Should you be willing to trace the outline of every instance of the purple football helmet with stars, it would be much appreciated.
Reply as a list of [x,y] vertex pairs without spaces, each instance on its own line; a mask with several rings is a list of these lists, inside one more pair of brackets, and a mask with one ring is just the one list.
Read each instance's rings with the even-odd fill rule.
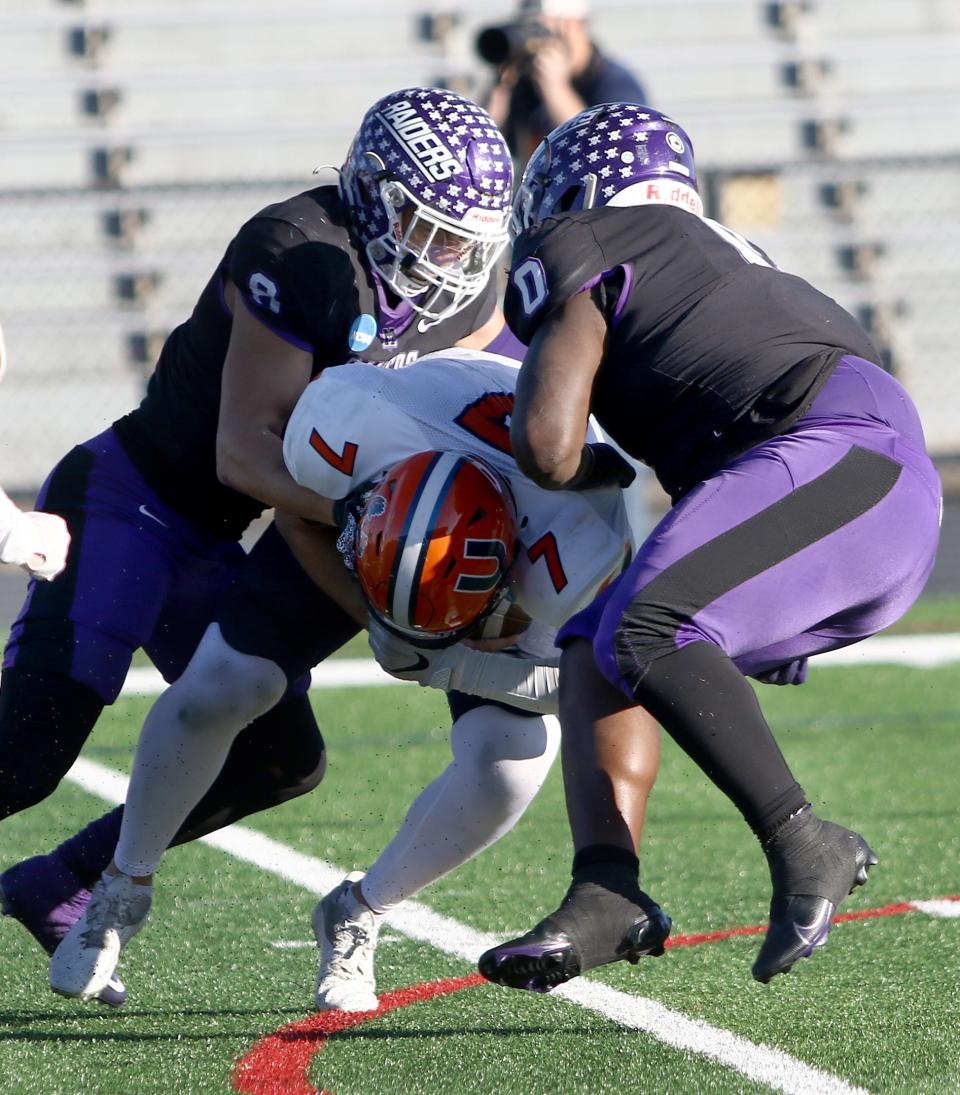
[[702,216],[692,144],[684,130],[669,117],[646,106],[626,103],[608,103],[592,107],[554,129],[535,150],[524,171],[514,204],[511,232],[516,235],[556,213],[607,206],[620,207],[647,204],[672,204]]
[[513,179],[511,157],[504,138],[488,113],[472,101],[445,89],[424,87],[400,90],[380,99],[366,114],[340,173],[340,191],[351,212],[352,227],[376,273],[429,322],[439,322],[468,305],[485,288],[491,271],[508,242]]

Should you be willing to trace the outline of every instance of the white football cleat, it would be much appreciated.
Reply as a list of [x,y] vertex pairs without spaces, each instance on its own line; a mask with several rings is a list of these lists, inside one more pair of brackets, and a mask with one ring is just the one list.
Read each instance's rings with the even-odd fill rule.
[[320,951],[320,962],[315,993],[317,1010],[370,1011],[378,1007],[373,966],[380,918],[350,894],[353,884],[363,878],[363,872],[352,872],[316,905],[312,919],[313,928]]
[[130,876],[119,874],[112,878],[99,881],[93,890],[91,899],[85,911],[57,948],[50,961],[49,980],[51,989],[58,994],[86,1001],[96,998],[112,982],[122,948],[137,934],[146,923],[152,899],[152,887],[136,884]]

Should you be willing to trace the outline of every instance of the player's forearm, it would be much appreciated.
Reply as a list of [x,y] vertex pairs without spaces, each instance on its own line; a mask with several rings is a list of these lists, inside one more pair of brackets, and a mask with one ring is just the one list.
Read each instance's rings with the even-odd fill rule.
[[584,293],[574,297],[554,310],[537,331],[518,375],[515,404],[511,418],[511,440],[515,458],[522,471],[538,485],[549,490],[570,489],[571,482],[582,474],[585,442],[594,380],[604,354],[605,320],[588,294]]
[[315,583],[362,627],[367,628],[368,612],[357,582],[345,568],[336,546],[337,533],[335,529],[310,525],[287,513],[277,513],[275,520],[277,527],[300,566]]
[[297,484],[289,474],[283,461],[282,444],[280,437],[266,430],[255,432],[221,432],[217,441],[217,475],[223,484],[275,508],[311,520],[333,525],[332,505],[328,500]]
[[521,424],[515,424],[511,431],[511,440],[518,467],[536,484],[546,490],[557,490],[568,489],[568,485],[576,476],[580,467],[583,444],[582,438],[574,438],[540,418],[536,421],[525,421]]
[[448,690],[452,689],[482,698],[504,702],[521,709],[541,714],[557,714],[559,710],[559,674],[558,661],[540,661],[503,653],[489,653],[464,647],[459,649],[447,683],[443,683],[440,674],[430,683]]
[[562,83],[552,86],[545,86],[540,89],[544,104],[551,126],[556,127],[583,111],[586,107],[586,103],[568,83]]
[[559,669],[557,665],[537,662],[504,654],[471,651],[464,665],[464,680],[471,687],[462,689],[478,697],[506,702],[521,709],[541,714],[559,714]]

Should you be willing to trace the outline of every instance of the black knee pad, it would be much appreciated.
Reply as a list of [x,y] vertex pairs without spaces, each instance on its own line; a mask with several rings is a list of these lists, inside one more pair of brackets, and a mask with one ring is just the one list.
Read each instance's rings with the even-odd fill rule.
[[239,737],[237,743],[242,751],[258,762],[263,776],[274,789],[277,803],[312,791],[323,779],[326,769],[326,754],[325,743],[308,697],[304,694],[281,702],[250,725]]
[[40,802],[54,791],[79,754],[97,721],[104,705],[100,697],[90,688],[62,675],[29,669],[13,667],[4,671],[0,683],[0,817],[8,817]]
[[485,706],[497,707],[516,715],[534,718],[540,717],[538,713],[517,707],[506,702],[482,698],[469,694],[453,690],[445,694],[453,723],[471,710]]
[[326,768],[325,744],[308,698],[305,694],[281,702],[251,723],[237,738],[217,779],[204,797],[191,813],[173,841],[174,845],[193,840],[251,814],[267,809],[313,790],[322,781]]

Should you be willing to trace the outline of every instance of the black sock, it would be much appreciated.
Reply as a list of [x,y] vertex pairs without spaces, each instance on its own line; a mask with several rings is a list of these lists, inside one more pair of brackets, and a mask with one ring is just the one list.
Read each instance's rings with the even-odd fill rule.
[[635,697],[661,724],[682,749],[733,802],[758,836],[771,831],[807,803],[804,792],[795,780],[759,707],[753,688],[727,656],[714,643],[693,642],[651,663],[636,688]]
[[89,687],[60,674],[14,666],[3,671],[0,687],[0,818],[11,816],[40,802],[54,791],[81,751],[104,706],[102,699]]
[[634,853],[615,845],[597,844],[587,846],[579,850],[575,854],[572,865],[571,873],[575,880],[579,874],[594,866],[608,864],[627,868],[637,878],[639,871],[639,859]]

